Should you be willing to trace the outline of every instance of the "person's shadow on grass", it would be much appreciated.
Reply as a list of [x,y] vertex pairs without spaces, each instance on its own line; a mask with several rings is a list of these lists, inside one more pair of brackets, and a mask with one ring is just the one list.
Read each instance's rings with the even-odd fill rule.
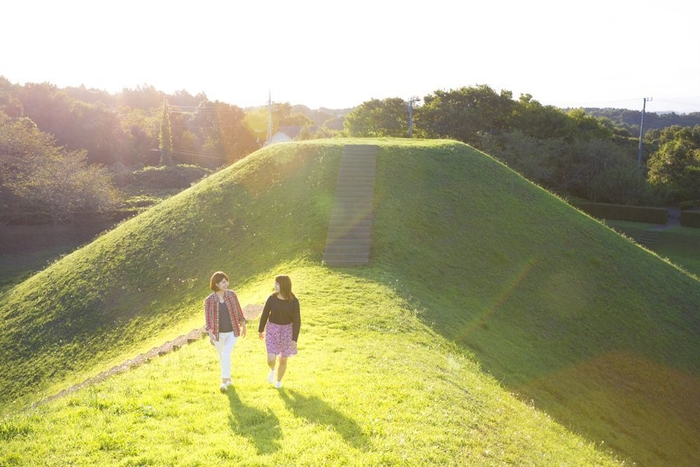
[[227,396],[229,399],[231,414],[229,416],[229,423],[232,431],[248,438],[254,443],[259,454],[269,454],[277,451],[280,447],[279,441],[282,435],[278,417],[269,409],[265,411],[252,407],[244,405],[234,388],[232,386],[227,389]]
[[341,412],[331,407],[325,402],[319,398],[314,396],[305,396],[293,390],[281,389],[280,395],[287,405],[289,409],[296,417],[300,417],[305,419],[312,423],[327,427],[331,427],[355,448],[365,451],[370,448],[370,443],[360,427],[356,422]]

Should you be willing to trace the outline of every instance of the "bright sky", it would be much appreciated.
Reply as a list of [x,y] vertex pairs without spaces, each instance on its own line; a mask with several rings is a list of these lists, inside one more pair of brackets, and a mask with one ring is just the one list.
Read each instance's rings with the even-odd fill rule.
[[696,34],[700,8],[699,0],[589,0],[581,3],[556,0],[425,0],[356,0],[340,2],[329,0],[200,0],[188,2],[152,0],[17,0],[3,5],[3,24],[0,30],[0,74],[13,83],[48,82],[61,87],[84,85],[114,93],[146,83],[168,93],[183,89],[242,107],[265,104],[271,91],[273,101],[327,108],[351,108],[370,99],[423,97],[434,92],[481,84],[512,91],[514,98],[525,92],[543,104],[564,107],[614,107],[641,110],[644,97],[652,97],[646,111],[700,112],[700,35]]

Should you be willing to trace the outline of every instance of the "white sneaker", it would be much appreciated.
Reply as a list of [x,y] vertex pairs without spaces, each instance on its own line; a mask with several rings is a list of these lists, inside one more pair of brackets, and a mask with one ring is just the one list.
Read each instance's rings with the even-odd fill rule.
[[219,389],[220,389],[220,392],[225,393],[228,386],[224,383],[222,383]]
[[281,381],[277,381],[275,384],[275,388],[279,389],[282,388],[282,383]]
[[274,368],[272,371],[271,369],[268,375],[268,381],[271,383],[269,384],[274,384],[274,379],[275,375]]
[[226,388],[229,388],[227,387],[232,386],[232,380],[229,379],[225,384]]

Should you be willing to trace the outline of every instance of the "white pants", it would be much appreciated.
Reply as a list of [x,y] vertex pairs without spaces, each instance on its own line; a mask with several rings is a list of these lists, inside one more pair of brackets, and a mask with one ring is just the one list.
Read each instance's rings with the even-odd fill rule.
[[221,370],[221,375],[222,379],[229,379],[231,376],[231,357],[237,338],[233,332],[224,332],[219,334],[219,338],[215,345],[220,358]]

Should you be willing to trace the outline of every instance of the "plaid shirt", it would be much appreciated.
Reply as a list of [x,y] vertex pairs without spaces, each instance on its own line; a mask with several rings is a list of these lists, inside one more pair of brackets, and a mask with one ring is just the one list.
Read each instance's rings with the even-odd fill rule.
[[[215,291],[205,299],[204,304],[206,331],[212,331],[218,341],[219,337],[219,300]],[[240,325],[245,323],[245,319],[236,294],[230,290],[225,291],[224,299],[227,304],[228,311],[230,316],[233,329],[234,336],[238,337],[240,333]]]

